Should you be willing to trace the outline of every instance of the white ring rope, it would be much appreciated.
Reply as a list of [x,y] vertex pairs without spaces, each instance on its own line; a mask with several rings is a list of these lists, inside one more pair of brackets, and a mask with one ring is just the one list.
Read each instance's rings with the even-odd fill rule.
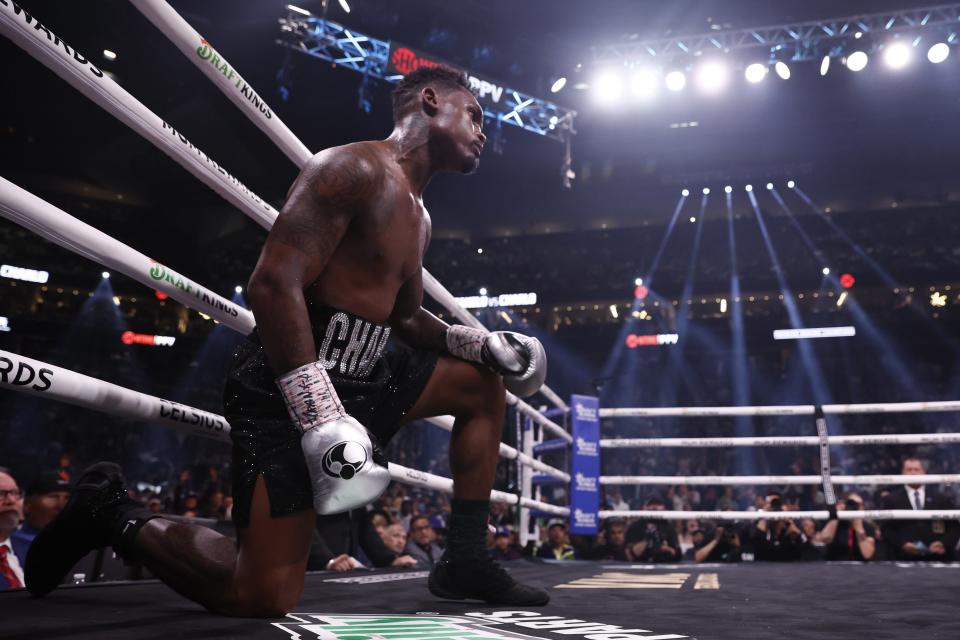
[[263,227],[268,230],[277,216],[276,210],[260,198],[162,119],[137,100],[75,50],[61,40],[47,28],[15,4],[11,2],[0,4],[0,31],[27,52],[88,98],[145,138],[200,180]]
[[[726,521],[749,520],[776,520],[799,519],[827,520],[831,517],[829,511],[775,511],[771,512],[759,511],[653,511],[631,510],[624,511],[602,510],[598,514],[600,519],[613,518],[633,518],[653,520],[715,520]],[[870,519],[875,520],[953,520],[960,519],[960,510],[911,510],[876,510],[838,511],[837,518],[843,520]]]
[[[132,4],[159,30],[246,115],[251,122],[273,141],[298,168],[302,168],[313,155],[309,150],[242,78],[234,67],[204,38],[194,29],[164,0],[131,0]],[[438,280],[424,270],[423,274],[424,290],[439,303],[464,323],[479,328],[484,328],[477,318],[463,308]],[[545,386],[540,392],[558,407],[568,410],[567,405],[551,390]]]
[[[763,436],[761,437],[715,437],[693,438],[625,438],[601,439],[599,445],[603,448],[691,447],[792,446],[819,445],[819,436]],[[942,444],[955,443],[960,442],[960,433],[952,432],[947,433],[913,434],[887,434],[828,436],[828,443],[845,446],[864,445]]]
[[[600,485],[674,485],[697,486],[711,485],[726,486],[772,485],[820,485],[823,478],[819,475],[798,475],[766,476],[599,476]],[[923,475],[832,475],[833,484],[858,485],[939,484],[960,482],[960,474],[927,474]]]
[[[546,464],[522,452],[511,446],[501,442],[499,448],[499,453],[500,457],[512,460],[516,460],[532,468],[545,474],[569,483],[571,479],[570,475],[556,468]],[[427,418],[426,421],[449,432],[453,430],[454,420],[451,416],[440,416],[436,417]]]
[[[601,408],[599,412],[600,418],[655,417],[707,417],[730,416],[759,416],[814,415],[815,405],[783,405],[781,406],[740,406],[694,407],[640,408]],[[823,413],[828,415],[917,412],[941,412],[960,411],[960,401],[932,401],[927,402],[877,403],[849,404],[832,404],[822,405]]]
[[162,291],[186,306],[203,312],[244,335],[249,334],[255,326],[253,314],[245,308],[218,295],[102,232],[92,227],[0,176],[0,215],[67,249],[126,275],[152,289]]
[[[89,62],[21,8],[12,3],[8,6],[0,4],[0,30],[15,43],[109,113],[145,138],[200,180],[268,231],[279,214],[276,210],[232,176],[211,158]],[[560,426],[540,414],[523,401],[508,393],[508,401],[547,429],[557,432],[558,437],[571,438]],[[478,323],[475,317],[465,311],[437,281],[425,273],[425,289],[434,297],[452,304],[456,310]],[[246,112],[255,108],[251,102],[244,102]],[[284,129],[296,140],[286,127],[275,131],[281,136]],[[252,119],[260,128],[260,117]],[[434,282],[436,286],[427,287],[428,280]],[[270,118],[271,126],[280,119]],[[300,164],[310,157],[308,152]],[[237,88],[228,81],[227,86]]]
[[[222,416],[136,391],[47,363],[0,350],[0,387],[122,417],[155,422],[184,433],[206,437],[229,443],[230,424]],[[449,493],[453,491],[453,480],[390,463],[389,467],[392,479],[408,484],[414,484]],[[526,506],[561,515],[569,515],[569,509],[527,499],[519,499],[517,495],[499,491],[491,491],[491,501]]]

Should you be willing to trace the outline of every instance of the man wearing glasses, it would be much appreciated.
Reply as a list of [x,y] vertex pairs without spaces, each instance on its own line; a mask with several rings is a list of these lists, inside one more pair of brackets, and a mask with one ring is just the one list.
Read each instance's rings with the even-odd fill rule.
[[19,526],[23,516],[22,493],[12,475],[5,468],[0,468],[0,590],[22,588],[24,584],[22,565],[26,555],[26,547],[20,548],[11,539],[11,535]]

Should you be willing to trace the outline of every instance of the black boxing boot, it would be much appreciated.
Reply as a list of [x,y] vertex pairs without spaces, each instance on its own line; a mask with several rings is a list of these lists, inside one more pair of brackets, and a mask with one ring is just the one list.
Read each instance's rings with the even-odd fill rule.
[[24,568],[26,588],[35,596],[42,597],[57,587],[72,568],[91,551],[112,545],[123,556],[129,559],[133,552],[132,541],[139,529],[148,521],[157,516],[129,497],[119,465],[102,461],[86,469],[77,480],[67,504],[54,520],[37,535],[29,548]]
[[499,606],[542,606],[549,602],[549,595],[545,590],[517,582],[507,571],[491,558],[486,548],[486,540],[489,503],[485,501],[469,501],[453,499],[452,504],[453,513],[451,517],[447,548],[441,559],[431,570],[428,581],[428,587],[431,593],[439,598],[456,600],[475,599]]

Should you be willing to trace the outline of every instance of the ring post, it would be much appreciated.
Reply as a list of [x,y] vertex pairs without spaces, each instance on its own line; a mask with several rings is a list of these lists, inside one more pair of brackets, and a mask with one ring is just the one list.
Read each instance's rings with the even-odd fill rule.
[[571,465],[570,516],[569,529],[572,534],[594,535],[598,529],[598,514],[600,502],[599,487],[600,466],[599,447],[600,426],[599,421],[599,403],[597,397],[573,395],[570,402],[571,410],[572,446]]

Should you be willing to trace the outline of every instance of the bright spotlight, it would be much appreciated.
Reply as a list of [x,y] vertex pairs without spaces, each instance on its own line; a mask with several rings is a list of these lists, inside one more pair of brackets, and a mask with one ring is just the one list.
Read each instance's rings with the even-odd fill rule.
[[732,186],[728,185],[724,188],[725,193],[730,194],[734,191],[733,190]]
[[686,85],[686,75],[681,71],[670,71],[665,78],[665,83],[669,91],[678,92],[684,89]]
[[111,274],[107,271],[103,271],[101,275],[102,275],[102,278],[107,279],[109,279]]
[[344,12],[349,14],[351,11],[351,9],[347,1],[348,0],[338,0],[338,2],[340,6],[344,11]]
[[689,219],[690,224],[691,223],[695,223],[696,222],[696,218],[695,216],[691,216]]
[[479,290],[479,295],[484,296],[486,296],[488,292],[488,291],[485,287],[481,287]]
[[681,194],[683,197],[687,197],[691,194],[690,193],[689,189],[686,189],[686,188],[682,190]]
[[747,192],[751,192],[753,191],[753,187],[751,184],[747,184],[745,187],[745,191]]
[[623,90],[623,83],[619,72],[608,70],[599,74],[596,78],[593,84],[596,90],[597,98],[601,101],[609,104],[620,98]]
[[708,195],[710,194],[710,190],[708,187],[704,187],[702,191],[703,195]]
[[243,290],[242,286],[238,285],[236,286],[235,286],[234,290],[236,294],[241,294]]
[[306,10],[296,6],[288,4],[286,8],[289,10],[305,15],[309,16],[312,14]]
[[556,93],[562,90],[565,86],[567,82],[567,77],[560,77],[555,80],[550,89],[551,93]]
[[929,61],[935,64],[938,64],[944,62],[950,53],[949,46],[945,43],[941,42],[933,45],[929,48],[927,55]]
[[796,185],[795,181],[791,180],[790,179],[787,183],[787,187],[790,189],[794,189]]
[[634,96],[641,98],[647,98],[653,95],[656,91],[658,84],[658,79],[656,73],[650,69],[639,69],[633,75],[631,81],[631,88]]
[[846,62],[847,66],[851,71],[858,72],[864,69],[867,65],[869,57],[864,51],[855,51],[848,56]]
[[825,276],[829,275],[830,273],[830,271],[829,267],[824,267],[822,270],[822,274]]
[[767,65],[759,63],[755,63],[748,65],[745,71],[745,77],[747,81],[754,84],[762,81],[766,76],[768,72]]
[[774,186],[772,182],[768,182],[766,185],[767,190],[773,190],[774,188]]
[[775,65],[775,71],[780,78],[784,80],[788,80],[791,75],[791,71],[788,65],[782,61],[777,61]]
[[642,286],[643,284],[643,279],[638,277],[638,278],[635,279],[635,286]]
[[909,62],[912,54],[911,49],[908,45],[900,42],[896,42],[886,47],[883,55],[884,61],[891,69],[903,69]]
[[831,58],[828,54],[822,58],[820,69],[820,75],[823,76],[827,75],[830,67],[831,62]]
[[726,66],[723,62],[717,61],[708,61],[699,66],[697,72],[697,81],[700,88],[705,91],[711,93],[719,91],[726,85],[728,77],[728,71]]
[[114,51],[107,49],[103,49],[103,56],[106,60],[113,61],[117,59],[117,55]]

